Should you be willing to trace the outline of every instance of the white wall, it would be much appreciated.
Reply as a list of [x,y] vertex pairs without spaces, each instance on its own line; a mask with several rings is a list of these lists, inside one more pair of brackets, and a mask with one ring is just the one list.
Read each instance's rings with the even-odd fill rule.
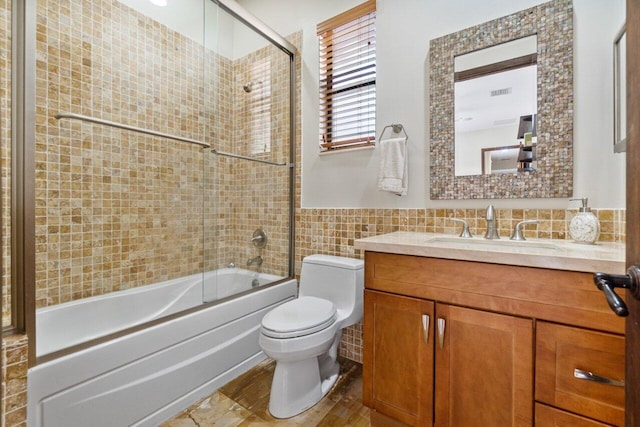
[[[240,0],[242,5],[282,35],[303,29],[302,164],[302,207],[403,208],[486,207],[487,200],[447,201],[431,201],[428,196],[428,145],[428,53],[428,40],[545,2],[538,0],[377,0],[377,55],[378,60],[377,99],[377,135],[389,123],[403,123],[409,135],[409,190],[407,196],[400,197],[376,190],[379,149],[318,155],[318,121],[317,94],[318,74],[316,24],[361,2],[357,0]],[[589,197],[593,208],[624,208],[624,154],[613,155],[612,142],[612,41],[624,20],[624,0],[574,0],[575,61],[574,84],[575,92],[574,133],[574,197]],[[566,199],[519,199],[491,201],[496,207],[523,208],[565,208],[573,205]]]
[[456,176],[474,175],[478,175],[482,174],[482,165],[483,161],[482,148],[495,148],[498,146],[512,146],[518,143],[518,140],[513,136],[518,134],[518,123],[512,125],[459,133],[456,134],[456,143],[454,156]]

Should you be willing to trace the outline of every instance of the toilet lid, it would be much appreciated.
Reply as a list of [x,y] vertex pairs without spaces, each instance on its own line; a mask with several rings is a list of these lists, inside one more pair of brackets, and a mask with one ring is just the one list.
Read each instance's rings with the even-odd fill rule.
[[275,308],[265,315],[262,321],[263,334],[278,338],[287,338],[306,335],[319,331],[326,328],[334,322],[336,318],[336,307],[332,302],[321,298],[306,296],[285,303]]

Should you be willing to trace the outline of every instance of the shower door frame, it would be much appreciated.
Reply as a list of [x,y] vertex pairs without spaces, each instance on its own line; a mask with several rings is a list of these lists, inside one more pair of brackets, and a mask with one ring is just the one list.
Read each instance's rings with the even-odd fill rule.
[[3,336],[14,334],[25,334],[29,337],[28,352],[28,363],[31,367],[35,362],[35,163],[35,149],[36,39],[36,0],[13,1],[11,6],[12,14],[12,34],[11,55],[12,59],[11,78],[12,84],[11,116],[11,238],[11,325],[3,327]]

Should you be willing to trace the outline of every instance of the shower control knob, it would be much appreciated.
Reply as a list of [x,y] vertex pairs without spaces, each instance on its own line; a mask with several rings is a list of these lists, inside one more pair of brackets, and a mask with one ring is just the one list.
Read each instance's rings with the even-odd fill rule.
[[256,247],[261,249],[265,247],[267,243],[268,239],[266,234],[263,229],[260,228],[255,230],[252,236],[251,241]]

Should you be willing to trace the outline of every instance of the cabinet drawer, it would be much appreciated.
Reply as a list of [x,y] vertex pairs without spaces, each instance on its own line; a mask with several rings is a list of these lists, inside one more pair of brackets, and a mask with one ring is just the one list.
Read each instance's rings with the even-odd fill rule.
[[535,409],[535,427],[547,427],[551,426],[558,427],[609,427],[610,425],[606,424],[560,410],[536,402]]
[[538,321],[536,331],[536,400],[551,405],[607,423],[619,426],[624,425],[624,387],[606,384],[591,380],[575,378],[575,369],[588,372],[598,376],[617,381],[623,381],[625,365],[624,338],[620,336]]

